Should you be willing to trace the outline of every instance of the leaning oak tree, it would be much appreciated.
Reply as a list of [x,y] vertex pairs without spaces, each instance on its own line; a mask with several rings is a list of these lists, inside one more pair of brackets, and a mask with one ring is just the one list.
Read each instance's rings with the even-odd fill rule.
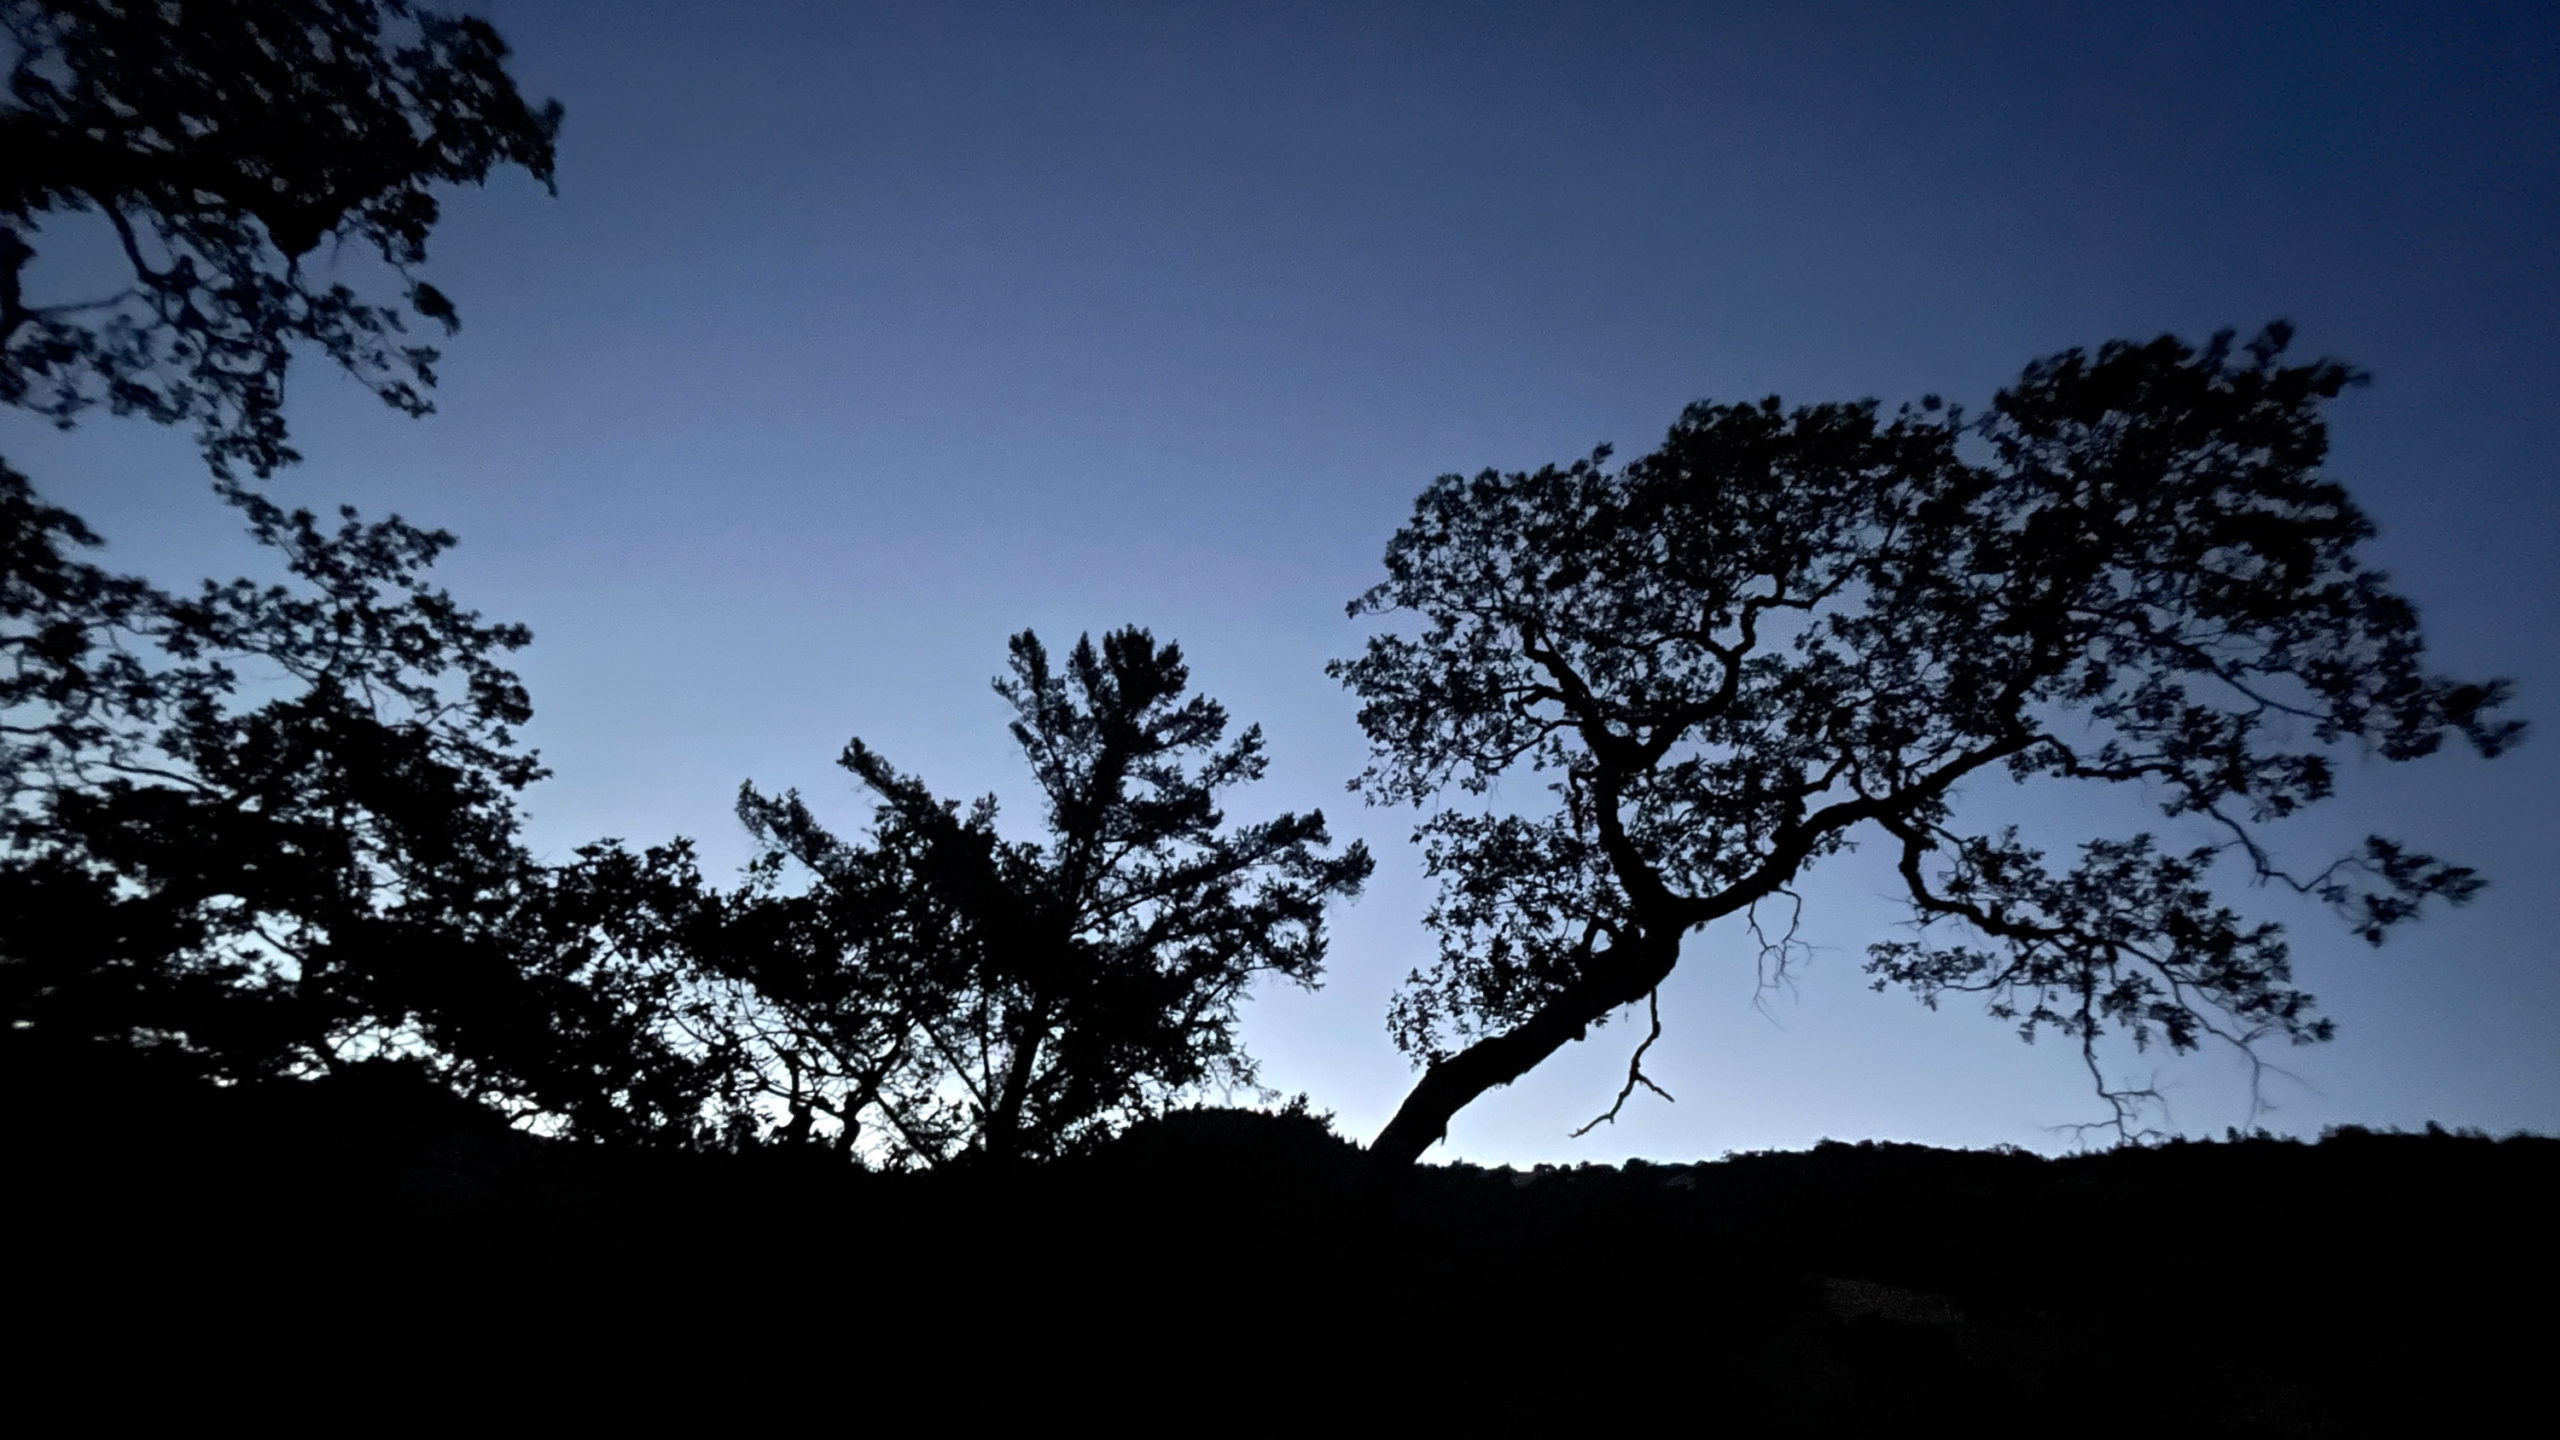
[[[1399,993],[1390,1027],[1424,1074],[1372,1148],[1391,1165],[1418,1158],[1459,1110],[1627,1006],[1650,1005],[1691,931],[1785,896],[1807,869],[1864,837],[1891,845],[1920,936],[1870,947],[1876,985],[1979,994],[2030,1038],[2048,1026],[2076,1040],[2123,1131],[2143,1098],[2098,1074],[2098,1040],[2326,1040],[2332,1029],[2294,984],[2281,932],[2217,903],[2209,881],[2218,860],[2325,900],[2372,942],[2431,898],[2460,903],[2482,883],[2469,871],[2378,838],[2315,874],[2279,866],[2263,826],[2332,793],[2331,751],[2353,745],[2412,760],[2456,732],[2487,756],[2517,739],[2504,683],[2460,683],[2426,673],[2414,610],[2356,555],[2372,525],[2319,469],[2327,446],[2321,407],[2360,377],[2339,363],[2278,364],[2290,332],[2277,325],[2235,353],[2227,332],[2199,351],[2170,337],[2034,363],[1975,420],[1931,398],[1883,418],[1873,404],[1691,406],[1656,453],[1612,470],[1605,450],[1568,468],[1438,479],[1387,549],[1387,579],[1351,605],[1353,615],[1414,616],[1332,671],[1359,695],[1374,762],[1353,785],[1375,804],[1483,794],[1521,767],[1552,776],[1553,805],[1537,813],[1436,810],[1418,832],[1442,890],[1430,917],[1440,954]],[[2133,783],[2218,841],[2181,854],[2143,834],[2091,840],[2066,859],[1957,823],[1957,782],[2003,772],[2016,781]],[[1620,1103],[1644,1080],[1639,1046]]]
[[767,845],[766,878],[788,857],[816,877],[805,894],[785,897],[769,885],[734,907],[711,959],[743,988],[723,1033],[756,1058],[787,1115],[785,1134],[813,1135],[823,1113],[840,1148],[912,1165],[976,1156],[1006,1161],[1054,1156],[1203,1083],[1251,1084],[1254,1069],[1235,1037],[1238,1006],[1251,982],[1267,973],[1312,986],[1323,965],[1325,903],[1357,894],[1373,864],[1358,842],[1335,854],[1320,812],[1230,826],[1218,805],[1219,792],[1261,777],[1266,764],[1258,725],[1227,741],[1224,707],[1192,694],[1180,649],[1132,627],[1075,645],[1060,672],[1031,631],[1011,639],[1011,675],[996,681],[1045,804],[1046,843],[1004,839],[992,797],[964,809],[898,772],[857,738],[840,759],[880,800],[868,841],[844,842],[821,828],[794,791],[772,798],[743,787],[739,814]]
[[[194,426],[218,475],[242,463],[260,476],[293,459],[282,416],[285,370],[295,345],[318,348],[399,410],[425,413],[438,352],[407,338],[406,314],[452,331],[457,317],[450,299],[415,275],[440,210],[431,186],[476,183],[510,163],[550,186],[560,106],[528,106],[503,68],[507,48],[486,21],[389,0],[0,0],[0,25],[11,51],[0,122],[0,400],[66,424],[93,406]],[[111,235],[125,283],[42,298],[30,290],[42,229],[93,214]],[[370,300],[335,278],[349,251],[379,263],[403,294],[399,305]]]

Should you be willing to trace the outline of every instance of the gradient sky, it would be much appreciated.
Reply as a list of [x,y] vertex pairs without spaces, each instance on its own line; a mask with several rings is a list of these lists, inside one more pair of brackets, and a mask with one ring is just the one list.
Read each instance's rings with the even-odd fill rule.
[[[2419,606],[2441,669],[2512,676],[2544,733],[2504,759],[2348,764],[2341,798],[2281,840],[2305,859],[2377,828],[2483,870],[2492,888],[2371,950],[2318,909],[2238,894],[2293,929],[2298,975],[2340,1022],[2336,1043],[2281,1053],[2258,1119],[2234,1056],[2117,1056],[2116,1074],[2159,1078],[2181,1128],[2453,1125],[2560,1132],[2555,782],[2560,344],[2560,22],[2548,8],[1577,5],[777,5],[491,3],[526,93],[567,104],[556,201],[519,175],[452,200],[428,273],[462,308],[434,418],[405,421],[315,361],[299,370],[291,418],[308,462],[274,483],[284,499],[397,511],[462,535],[443,577],[465,603],[536,630],[523,662],[552,779],[528,794],[531,840],[555,858],[591,838],[692,836],[723,883],[750,852],[730,809],[740,780],[800,788],[845,831],[870,810],[832,758],[855,733],[947,794],[1004,796],[1015,835],[1037,820],[990,678],[1025,625],[1057,643],[1132,621],[1183,644],[1199,688],[1267,731],[1273,771],[1231,815],[1317,806],[1380,855],[1371,893],[1338,915],[1326,988],[1265,991],[1245,1012],[1266,1080],[1373,1134],[1412,1078],[1382,1025],[1393,984],[1429,953],[1411,814],[1365,810],[1341,788],[1365,754],[1349,698],[1321,673],[1361,637],[1341,611],[1433,475],[1649,449],[1691,399],[1985,398],[2029,359],[2075,345],[2294,320],[2301,350],[2348,358],[2376,378],[2335,405],[2333,470],[2380,524],[2374,555]],[[1502,1162],[1693,1158],[1842,1137],[2061,1150],[2099,1112],[2075,1056],[1952,1003],[1940,1013],[1863,985],[1863,945],[1892,933],[1891,873],[1871,854],[1817,872],[1793,987],[1758,993],[1748,937],[1717,927],[1691,938],[1648,1069],[1679,1101],[1638,1098],[1615,1127],[1567,1139],[1614,1094],[1635,1031],[1612,1026],[1462,1114],[1438,1156]],[[257,564],[224,529],[184,436],[104,418],[62,435],[0,415],[0,452],[109,536],[113,561],[169,582]],[[2131,796],[2020,797],[2003,779],[1975,787],[1976,811],[2080,835],[2146,824]]]

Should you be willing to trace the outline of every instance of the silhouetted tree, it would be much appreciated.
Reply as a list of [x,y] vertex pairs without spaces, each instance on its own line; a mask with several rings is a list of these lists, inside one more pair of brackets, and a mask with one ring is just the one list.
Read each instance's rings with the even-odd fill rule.
[[602,845],[557,870],[536,864],[520,844],[512,795],[543,772],[514,736],[530,704],[502,657],[529,638],[520,626],[485,624],[423,578],[451,536],[343,512],[336,528],[233,488],[255,536],[282,556],[290,584],[214,583],[182,598],[79,557],[96,537],[0,468],[0,782],[0,999],[10,1044],[68,1060],[101,1047],[144,1054],[184,1073],[232,1080],[312,1074],[380,1055],[423,1061],[464,1092],[594,1133],[685,1133],[701,1117],[717,1075],[670,1027],[677,985],[657,962],[700,907],[700,887],[681,848],[636,856]]
[[[222,497],[285,563],[289,584],[236,581],[182,597],[81,559],[98,537],[0,465],[0,823],[0,991],[10,1045],[68,1059],[103,1047],[219,1078],[306,1074],[379,1055],[425,1064],[462,1092],[590,1134],[683,1136],[714,1114],[723,1061],[673,1024],[683,980],[671,957],[710,903],[681,844],[634,855],[609,842],[548,868],[522,850],[511,795],[541,772],[513,740],[530,706],[500,657],[530,638],[522,626],[486,625],[421,578],[452,537],[392,519],[327,527],[244,490],[233,467],[264,474],[288,460],[282,382],[294,346],[315,345],[397,408],[423,414],[436,352],[405,342],[403,312],[303,268],[325,240],[333,277],[353,247],[383,262],[415,315],[453,328],[452,304],[413,274],[439,210],[430,189],[517,163],[549,186],[559,106],[528,107],[502,68],[506,48],[485,22],[395,0],[0,0],[10,53],[0,112],[0,400],[67,424],[92,405],[196,427]],[[40,232],[86,214],[131,281],[112,293],[45,302],[30,294]]]
[[[439,212],[431,185],[481,182],[494,168],[518,164],[549,186],[560,106],[529,107],[503,69],[506,48],[486,21],[391,0],[0,0],[0,17],[13,49],[0,120],[0,400],[66,423],[93,405],[195,427],[218,475],[243,462],[259,475],[293,459],[282,415],[284,373],[295,344],[316,346],[398,409],[424,414],[437,351],[406,340],[403,310],[452,331],[457,316],[449,299],[414,275]],[[26,290],[46,220],[91,213],[110,231],[132,282],[116,293],[41,301]],[[333,276],[350,245],[381,261],[401,288],[403,307],[363,299],[348,285],[306,273],[303,259],[329,240]]]
[[[236,1076],[326,1063],[368,1029],[399,1022],[379,992],[505,885],[517,862],[510,793],[541,773],[510,733],[529,714],[523,692],[496,657],[524,641],[520,628],[484,625],[419,576],[450,538],[392,521],[324,530],[313,517],[236,493],[260,539],[281,551],[295,584],[260,587],[241,580],[181,599],[79,560],[73,548],[96,543],[74,519],[35,500],[14,472],[0,472],[0,505],[11,562],[0,596],[0,653],[7,656],[0,772],[8,777],[13,1025],[145,1032],[197,1054],[212,1072]],[[43,957],[22,949],[40,934],[57,942]]]
[[425,973],[421,1006],[437,1064],[453,1087],[524,1120],[537,1120],[583,1138],[632,1143],[731,1143],[752,1124],[757,1095],[747,1057],[706,1018],[706,985],[698,958],[720,933],[722,897],[701,879],[688,841],[680,840],[635,852],[612,840],[583,846],[569,865],[521,864],[496,924],[474,951]]
[[[1544,811],[1440,809],[1420,826],[1439,892],[1437,963],[1413,974],[1390,1015],[1397,1042],[1426,1068],[1373,1151],[1393,1164],[1419,1156],[1457,1110],[1658,989],[1697,927],[1791,898],[1790,883],[1863,833],[1891,845],[1921,937],[1871,947],[1876,984],[1986,995],[1993,1015],[2072,1036],[2097,1076],[2097,1041],[2113,1027],[2184,1051],[2204,1037],[2326,1039],[2274,924],[2251,924],[2215,901],[2208,878],[2218,859],[2326,900],[2373,942],[2431,897],[2459,903],[2479,887],[2474,873],[2382,840],[2307,876],[2279,867],[2261,827],[2332,793],[2331,749],[2351,743],[2412,760],[2453,732],[2493,756],[2521,730],[2495,717],[2508,688],[2429,676],[2412,608],[2356,557],[2372,526],[2319,467],[2327,448],[2322,406],[2358,377],[2338,363],[2278,364],[2290,332],[2276,325],[2235,355],[2227,332],[2200,351],[2168,338],[2038,361],[1977,420],[1930,399],[1882,419],[1873,404],[1691,406],[1656,453],[1611,470],[1605,449],[1569,468],[1437,480],[1387,549],[1387,577],[1351,613],[1416,617],[1332,672],[1358,694],[1375,761],[1354,784],[1375,804],[1483,794],[1520,768],[1554,777]],[[1958,827],[1955,783],[2002,772],[2015,779],[2137,783],[2224,838],[2180,853],[2143,834],[2092,841],[2054,861],[2006,831]],[[2098,1081],[2123,1128],[2142,1096]],[[1639,1086],[1658,1012],[1618,1100]]]
[[[880,800],[868,840],[846,843],[821,828],[794,791],[773,798],[743,787],[739,814],[767,845],[762,898],[732,922],[766,927],[762,943],[734,943],[725,962],[745,987],[738,1023],[759,1054],[769,1090],[802,1134],[825,1114],[845,1147],[873,1143],[892,1160],[931,1163],[970,1153],[1009,1160],[1055,1154],[1200,1083],[1250,1084],[1254,1071],[1234,1036],[1237,1003],[1258,974],[1313,984],[1323,961],[1322,907],[1330,897],[1356,895],[1372,864],[1362,844],[1330,856],[1323,816],[1286,814],[1258,824],[1227,826],[1216,796],[1266,767],[1258,726],[1227,742],[1224,709],[1193,695],[1179,650],[1133,627],[1075,645],[1061,673],[1032,632],[1013,637],[1011,675],[996,682],[1045,801],[1046,843],[1008,841],[998,833],[992,796],[963,810],[854,740],[840,759]],[[786,855],[815,877],[803,895],[783,897],[774,883]]]

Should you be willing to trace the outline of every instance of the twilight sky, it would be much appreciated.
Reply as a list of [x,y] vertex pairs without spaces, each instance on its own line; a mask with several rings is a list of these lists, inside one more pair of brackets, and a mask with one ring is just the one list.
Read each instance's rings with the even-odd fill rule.
[[[442,576],[464,603],[535,629],[522,661],[552,779],[528,794],[532,842],[556,857],[589,838],[691,836],[724,884],[750,851],[730,809],[740,780],[800,788],[843,831],[870,812],[833,757],[855,733],[947,795],[999,794],[1017,836],[1037,822],[990,678],[1025,625],[1054,642],[1134,621],[1184,645],[1197,686],[1267,732],[1273,770],[1230,815],[1319,807],[1381,860],[1370,894],[1338,915],[1326,988],[1266,990],[1245,1012],[1265,1080],[1373,1134],[1411,1079],[1382,1025],[1389,991],[1430,949],[1411,814],[1365,810],[1341,788],[1365,754],[1349,697],[1321,673],[1363,634],[1341,612],[1433,475],[1648,450],[1690,399],[1985,398],[2030,359],[2069,346],[2292,319],[2300,342],[2374,373],[2335,407],[2333,470],[2382,527],[2373,554],[2420,607],[2440,669],[2512,676],[2544,733],[2503,759],[2347,764],[2340,798],[2278,838],[2305,859],[2378,829],[2483,870],[2492,888],[2371,950],[2322,911],[2257,891],[2234,898],[2292,926],[2298,975],[2341,1025],[2334,1044],[2272,1055],[2270,1130],[2423,1123],[2560,1132],[2554,721],[2560,671],[2560,431],[2560,17],[2529,7],[2098,7],[1837,5],[744,5],[492,2],[526,94],[567,104],[557,201],[521,176],[452,199],[428,273],[461,307],[434,418],[405,421],[314,360],[300,369],[291,418],[307,463],[274,482],[283,499],[396,511],[462,535]],[[2060,1150],[2100,1110],[2073,1053],[1951,1004],[1940,1014],[1863,986],[1863,946],[1893,933],[1892,874],[1870,853],[1814,874],[1794,985],[1758,993],[1748,936],[1717,926],[1691,938],[1647,1070],[1669,1090],[1580,1142],[1566,1133],[1608,1104],[1638,1032],[1614,1025],[1462,1114],[1439,1156],[1498,1162],[1692,1158],[1843,1137]],[[258,565],[223,528],[185,435],[102,418],[62,435],[0,414],[0,452],[111,539],[110,559],[168,582]],[[2157,1080],[2189,1133],[2253,1123],[2238,1062],[2119,1054],[2112,1073]],[[2056,837],[2167,826],[2131,796],[2022,793],[2000,779],[1966,799]]]

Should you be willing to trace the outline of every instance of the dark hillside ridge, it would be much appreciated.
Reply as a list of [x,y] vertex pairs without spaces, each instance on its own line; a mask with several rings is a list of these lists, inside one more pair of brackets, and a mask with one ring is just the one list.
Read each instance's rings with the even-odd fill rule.
[[1975,1434],[2403,1435],[2474,1423],[2537,1398],[2551,1351],[2560,1140],[2341,1131],[2314,1145],[2260,1138],[2068,1157],[1841,1144],[1699,1164],[1509,1170],[1428,1166],[1383,1182],[1316,1116],[1179,1112],[1083,1157],[1034,1169],[878,1176],[798,1153],[624,1153],[538,1140],[385,1072],[387,1079],[208,1091],[100,1076],[79,1090],[16,1084],[16,1389],[96,1411],[482,1421],[500,1416],[801,1417],[851,1427],[1066,1422],[1084,1414],[1210,1433],[1288,1426],[1661,1423],[1736,1433],[1875,1433],[1954,1423]]

